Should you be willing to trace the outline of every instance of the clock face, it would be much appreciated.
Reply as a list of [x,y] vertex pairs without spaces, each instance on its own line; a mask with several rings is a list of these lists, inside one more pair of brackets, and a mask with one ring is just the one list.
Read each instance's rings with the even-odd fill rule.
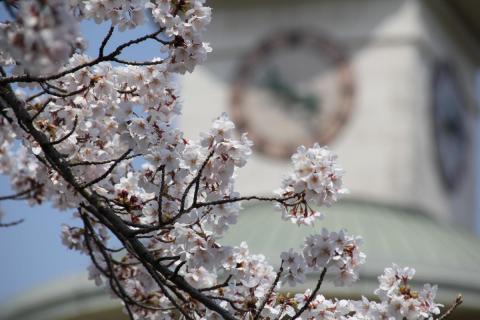
[[299,145],[311,145],[316,142],[323,144],[329,143],[340,131],[350,115],[353,105],[353,80],[351,70],[344,55],[333,43],[320,35],[299,31],[288,31],[269,37],[248,53],[241,63],[235,76],[232,95],[231,113],[240,131],[247,132],[258,150],[275,157],[289,157]]
[[434,131],[436,139],[437,153],[440,173],[445,186],[451,190],[455,188],[463,177],[467,162],[469,147],[469,137],[468,116],[464,97],[461,90],[461,86],[455,73],[452,65],[445,63],[438,63],[435,69],[433,83],[433,115]]

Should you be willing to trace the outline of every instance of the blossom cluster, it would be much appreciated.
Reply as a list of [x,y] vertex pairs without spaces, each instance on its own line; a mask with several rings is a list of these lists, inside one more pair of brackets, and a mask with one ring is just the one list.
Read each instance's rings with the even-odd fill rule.
[[[282,197],[290,198],[288,202],[277,205],[282,211],[283,218],[299,225],[311,225],[315,220],[323,217],[323,214],[309,205],[320,206],[329,206],[336,202],[339,196],[346,193],[347,189],[343,187],[342,181],[343,171],[337,163],[337,156],[325,147],[316,144],[310,148],[302,146],[298,148],[296,153],[291,158],[295,170],[283,180],[281,188],[275,192]],[[294,195],[300,195],[300,200]]]
[[388,305],[388,310],[391,315],[396,318],[417,319],[429,318],[432,315],[439,314],[441,305],[434,302],[438,287],[425,284],[421,291],[416,291],[410,287],[409,282],[413,277],[415,273],[415,269],[407,267],[401,268],[394,264],[391,268],[386,268],[383,274],[379,278],[379,287],[374,293],[380,298],[382,305]]
[[119,0],[72,0],[68,1],[54,0],[25,0],[18,3],[19,8],[16,13],[16,20],[0,24],[0,65],[16,64],[15,74],[49,75],[57,71],[64,66],[71,67],[67,62],[70,56],[75,52],[82,52],[86,45],[84,40],[78,35],[78,22],[84,19],[92,19],[97,23],[108,22],[117,27],[119,31],[135,28],[144,23],[147,10],[151,15],[155,23],[163,30],[162,39],[156,39],[162,44],[159,49],[159,54],[168,56],[169,63],[165,63],[170,71],[179,73],[192,72],[196,64],[205,61],[207,53],[211,51],[209,44],[202,41],[201,35],[205,30],[211,19],[211,8],[204,6],[205,0],[177,1]]
[[151,10],[153,18],[158,25],[164,28],[166,36],[174,39],[176,43],[180,44],[175,47],[170,56],[170,70],[175,72],[184,73],[187,71],[192,72],[197,63],[203,63],[206,58],[206,54],[211,51],[209,44],[202,41],[201,34],[205,31],[206,27],[211,21],[211,8],[204,6],[205,0],[197,0],[193,1],[178,1],[183,5],[172,10],[172,1],[156,1],[147,5]]
[[83,41],[78,35],[76,22],[69,10],[68,6],[65,1],[57,0],[40,1],[34,0],[25,0],[18,3],[19,7],[18,9],[16,22],[0,23],[0,46],[2,51],[7,50],[1,62],[6,62],[5,58],[10,57],[17,62],[17,68],[16,73],[22,73],[24,72],[36,75],[43,74],[50,74],[57,71],[62,64],[67,62],[68,59],[76,49],[82,49]]
[[[132,152],[142,153],[155,172],[159,163],[165,164],[167,170],[179,163],[178,158],[187,142],[172,124],[172,118],[180,113],[179,94],[174,73],[171,69],[172,63],[181,69],[182,62],[175,58],[174,52],[181,47],[189,50],[189,45],[198,44],[200,32],[205,28],[196,23],[196,28],[180,34],[184,37],[182,45],[172,42],[160,46],[159,50],[168,50],[172,52],[169,57],[153,59],[151,64],[143,65],[114,66],[110,61],[103,61],[91,67],[78,68],[94,59],[84,54],[65,52],[68,62],[62,67],[65,59],[55,56],[50,57],[46,51],[39,50],[37,45],[17,51],[12,39],[7,33],[0,36],[0,41],[6,43],[3,47],[13,56],[17,66],[15,73],[19,73],[17,67],[25,64],[36,67],[47,74],[61,67],[62,72],[74,68],[80,69],[47,83],[53,95],[45,94],[29,101],[27,106],[32,116],[41,111],[35,118],[35,126],[46,133],[52,141],[63,139],[56,146],[59,152],[69,155],[68,160],[72,164],[89,163],[93,165],[75,166],[73,171],[88,182],[105,172],[111,164],[131,147]],[[170,28],[186,30],[193,21],[199,20],[204,27],[209,21],[209,8],[202,9],[203,0],[182,2],[181,7],[176,7],[169,1],[160,2],[140,1],[109,1],[97,0],[70,1],[70,10],[57,19],[46,15],[68,11],[64,1],[32,1],[21,2],[17,21],[8,23],[8,28],[21,29],[24,21],[38,21],[57,25],[39,25],[29,31],[29,36],[36,41],[43,41],[38,33],[48,34],[52,29],[63,34],[55,39],[65,44],[72,39],[72,35],[63,29],[73,29],[72,13],[79,18],[94,18],[98,22],[109,20],[114,25],[122,24],[121,17],[134,17],[139,5],[145,7],[140,11],[153,10],[152,6],[167,6],[164,15],[173,19]],[[23,132],[15,123],[2,117],[0,154],[4,154],[0,169],[11,176],[14,189],[20,191],[38,186],[36,203],[51,199],[58,208],[76,207],[80,198],[66,191],[67,187],[55,172],[44,171],[36,158],[41,152],[40,146]],[[25,146],[17,148],[13,140],[24,135],[27,140]],[[112,178],[129,164],[125,160],[112,173]],[[38,55],[34,63],[23,61],[34,55]],[[101,192],[106,183],[102,181],[95,186]],[[39,18],[35,10],[27,10],[28,6],[41,9]],[[44,46],[55,47],[46,38]],[[105,186],[108,192],[116,188]],[[79,92],[79,95],[69,95],[70,92]],[[51,70],[41,64],[43,60]],[[11,58],[1,62],[11,63]],[[195,58],[191,57],[190,63],[194,63]],[[11,119],[15,117],[7,110]],[[163,37],[171,39],[171,34]],[[151,168],[145,168],[149,174]],[[119,181],[120,176],[112,181]],[[182,179],[180,174],[176,180]]]
[[277,296],[276,300],[282,303],[269,303],[265,310],[265,315],[272,318],[293,317],[299,308],[305,308],[304,312],[298,319],[364,320],[371,319],[386,319],[390,320],[399,319],[417,320],[424,319],[433,319],[433,315],[439,315],[441,305],[434,302],[437,287],[426,284],[421,291],[415,291],[407,285],[415,272],[410,268],[402,268],[393,264],[393,268],[386,268],[384,274],[379,277],[379,287],[376,291],[380,301],[372,301],[363,296],[360,300],[328,299],[322,294],[314,294],[310,288],[302,293],[298,293],[293,296],[284,295]]
[[358,279],[359,266],[365,262],[365,254],[361,252],[359,246],[362,242],[360,238],[348,235],[344,229],[339,232],[330,232],[323,227],[321,234],[308,236],[305,240],[302,255],[296,252],[291,249],[287,252],[281,253],[281,259],[286,270],[284,278],[290,286],[294,286],[298,283],[304,283],[307,273],[317,272],[324,268],[329,270],[329,274],[333,277],[334,284],[340,286],[350,285]]
[[73,14],[78,17],[84,17],[89,19],[93,19],[96,23],[100,23],[107,21],[118,27],[120,31],[134,28],[144,23],[145,19],[145,5],[149,2],[145,0],[106,0],[69,0],[70,7]]

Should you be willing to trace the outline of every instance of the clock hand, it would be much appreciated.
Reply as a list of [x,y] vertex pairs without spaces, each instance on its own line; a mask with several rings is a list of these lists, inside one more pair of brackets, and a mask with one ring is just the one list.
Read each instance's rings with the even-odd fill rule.
[[313,113],[317,110],[318,104],[317,97],[312,95],[302,96],[291,86],[287,82],[282,79],[276,70],[272,68],[267,71],[267,75],[263,83],[266,88],[273,92],[273,94],[281,98],[284,103],[282,104],[287,110],[292,109],[295,104],[300,104],[309,114]]
[[291,87],[286,84],[280,77],[278,73],[275,69],[268,69],[266,77],[264,81],[264,86],[272,92],[276,96],[280,97],[284,102],[288,102],[283,104],[286,109],[290,109],[292,107],[292,103],[294,103],[296,99],[296,94]]
[[309,95],[308,95],[300,97],[300,103],[303,104],[305,110],[312,114],[316,112],[320,105],[318,101],[319,100],[318,97],[315,96],[311,94]]

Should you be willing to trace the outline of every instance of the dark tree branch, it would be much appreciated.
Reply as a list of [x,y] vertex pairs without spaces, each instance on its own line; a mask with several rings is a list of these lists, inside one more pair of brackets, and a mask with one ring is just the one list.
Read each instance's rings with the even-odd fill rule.
[[196,288],[192,286],[181,276],[172,276],[173,272],[158,262],[140,240],[136,239],[135,234],[123,221],[105,202],[102,198],[87,188],[82,187],[65,161],[63,156],[51,145],[47,136],[35,128],[28,113],[25,109],[23,102],[17,99],[10,86],[5,84],[0,86],[0,98],[4,99],[14,112],[18,120],[32,137],[41,147],[45,155],[47,160],[51,165],[63,178],[68,183],[83,197],[88,204],[85,207],[104,225],[116,236],[127,249],[132,254],[147,268],[154,279],[158,278],[157,272],[167,279],[167,278],[180,289],[202,304],[207,308],[217,313],[227,320],[237,320],[234,316],[224,309],[214,301],[206,296]]

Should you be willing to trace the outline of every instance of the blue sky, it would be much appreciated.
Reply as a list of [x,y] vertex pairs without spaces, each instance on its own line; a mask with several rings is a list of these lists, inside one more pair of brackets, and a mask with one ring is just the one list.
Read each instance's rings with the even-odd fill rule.
[[[48,204],[32,208],[22,202],[10,202],[1,203],[2,208],[6,215],[5,222],[24,218],[25,222],[15,227],[0,229],[0,255],[1,259],[0,272],[0,304],[33,286],[38,286],[46,282],[76,273],[83,272],[88,264],[88,258],[65,248],[61,243],[60,236],[60,227],[62,223],[74,223],[70,212],[59,212],[52,208]],[[99,44],[109,25],[97,25],[89,21],[81,25],[83,33],[90,42],[89,54],[95,56]],[[139,47],[126,50],[125,55],[137,60],[147,59],[158,54],[158,46],[153,43],[148,43]],[[146,26],[132,32],[116,33],[107,49],[119,44],[122,39],[131,38],[144,34],[150,27]],[[0,176],[0,195],[11,194],[8,179]],[[2,7],[0,13],[0,21],[5,20],[5,14]],[[477,230],[480,230],[480,222],[477,218]],[[477,181],[480,181],[480,169],[477,175]],[[480,92],[480,77],[477,91]],[[478,136],[480,141],[480,129]]]

